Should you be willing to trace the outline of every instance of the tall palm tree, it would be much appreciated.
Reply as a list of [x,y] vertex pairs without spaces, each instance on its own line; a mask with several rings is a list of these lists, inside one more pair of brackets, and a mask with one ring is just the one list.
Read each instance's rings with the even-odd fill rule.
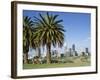
[[50,14],[48,12],[44,15],[43,15],[39,13],[39,19],[38,17],[34,17],[35,19],[34,18],[35,24],[37,27],[36,28],[36,32],[34,34],[35,39],[39,41],[38,44],[39,42],[42,46],[46,46],[47,52],[47,56],[46,54],[47,59],[47,63],[50,64],[51,62],[51,46],[53,45],[55,48],[58,44],[59,47],[62,47],[63,46],[64,38],[64,33],[65,31],[63,25],[60,23],[64,21],[63,20],[59,20],[56,18],[60,15],[56,15]]
[[[40,47],[41,47],[39,43],[39,40],[36,40],[34,36],[34,32],[33,32],[31,40],[32,48],[35,49],[36,52],[36,56],[41,57],[41,52],[40,49],[41,51]],[[35,30],[35,29],[34,28],[34,30]]]
[[28,63],[28,55],[29,47],[31,44],[31,42],[32,30],[31,31],[33,24],[33,20],[32,22],[31,17],[25,16],[23,19],[23,47],[24,59],[24,63]]

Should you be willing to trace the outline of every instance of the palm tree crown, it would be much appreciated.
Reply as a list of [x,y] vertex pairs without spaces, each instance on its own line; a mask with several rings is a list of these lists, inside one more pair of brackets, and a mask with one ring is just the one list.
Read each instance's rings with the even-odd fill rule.
[[36,29],[35,36],[34,36],[37,40],[41,39],[40,40],[42,44],[42,45],[46,45],[48,43],[54,45],[52,46],[56,46],[58,44],[59,47],[62,47],[64,40],[64,31],[66,31],[62,28],[65,28],[59,23],[63,22],[63,20],[59,20],[55,19],[60,15],[51,15],[53,14],[50,15],[47,11],[47,14],[43,16],[42,14],[39,14],[40,18],[35,17],[35,21],[37,22],[35,22],[37,26]]

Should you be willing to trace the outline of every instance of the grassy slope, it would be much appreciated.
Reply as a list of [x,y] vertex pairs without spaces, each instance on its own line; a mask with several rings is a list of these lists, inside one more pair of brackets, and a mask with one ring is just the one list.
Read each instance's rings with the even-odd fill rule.
[[75,62],[71,63],[67,62],[69,63],[61,63],[47,64],[24,64],[23,68],[26,69],[30,69],[43,68],[50,68],[63,67],[75,67],[86,66],[90,66],[90,61],[81,61],[81,58],[77,58],[72,60]]

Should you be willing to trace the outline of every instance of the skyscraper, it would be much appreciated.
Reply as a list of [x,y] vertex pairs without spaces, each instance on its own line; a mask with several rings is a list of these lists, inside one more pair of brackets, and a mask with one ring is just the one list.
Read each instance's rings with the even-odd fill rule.
[[88,48],[85,48],[85,52],[89,57],[90,54]]
[[75,51],[75,44],[72,45],[72,50]]
[[88,53],[89,53],[88,50],[88,48],[85,48],[85,52]]

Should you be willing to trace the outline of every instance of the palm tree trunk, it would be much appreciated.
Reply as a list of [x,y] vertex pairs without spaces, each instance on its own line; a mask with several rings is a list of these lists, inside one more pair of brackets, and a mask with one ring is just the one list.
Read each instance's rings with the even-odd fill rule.
[[41,57],[41,54],[40,51],[41,53],[40,48],[36,48],[36,56]]
[[38,51],[38,57],[41,57],[41,51],[39,46]]
[[28,53],[24,53],[24,64],[28,64]]
[[47,64],[50,64],[51,62],[51,47],[49,43],[47,46]]

